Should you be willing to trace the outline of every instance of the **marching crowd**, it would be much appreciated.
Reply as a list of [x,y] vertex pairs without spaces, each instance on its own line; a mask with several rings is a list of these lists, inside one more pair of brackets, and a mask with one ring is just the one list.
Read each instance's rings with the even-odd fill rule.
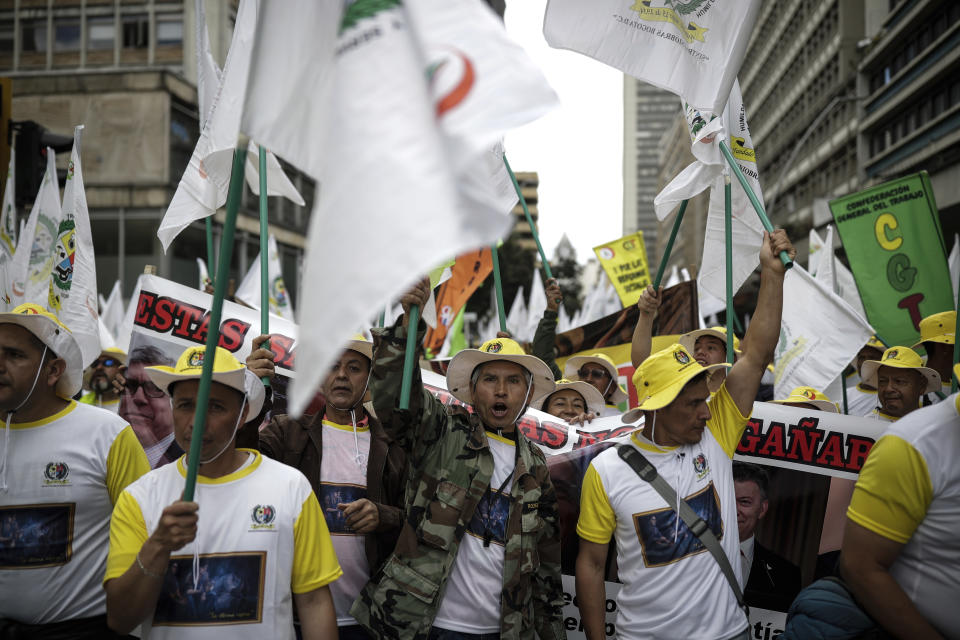
[[[0,314],[0,407],[6,420],[0,460],[0,639],[15,638],[325,638],[458,639],[566,638],[560,543],[574,526],[580,549],[575,557],[576,601],[588,639],[606,638],[607,578],[615,546],[617,635],[624,638],[753,638],[748,606],[792,611],[783,638],[844,637],[960,637],[960,465],[960,397],[950,394],[956,313],[938,313],[920,323],[921,342],[911,347],[866,343],[854,361],[859,382],[848,390],[848,413],[893,422],[874,446],[855,484],[830,486],[850,504],[836,576],[801,591],[800,569],[755,540],[754,532],[769,508],[769,480],[763,467],[733,461],[780,336],[785,268],[778,253],[796,253],[783,230],[764,236],[757,308],[742,341],[734,337],[735,362],[726,364],[727,333],[719,328],[694,331],[651,354],[651,335],[661,293],[649,286],[641,298],[631,352],[638,405],[620,419],[643,426],[611,447],[609,442],[583,467],[577,519],[564,523],[547,456],[516,427],[529,406],[576,425],[614,414],[626,399],[614,363],[602,353],[569,358],[560,370],[554,349],[559,288],[548,282],[548,306],[529,352],[505,334],[454,355],[446,370],[446,389],[458,402],[443,402],[425,387],[416,366],[407,399],[402,378],[407,339],[422,343],[425,325],[408,326],[409,310],[429,297],[429,281],[421,281],[401,297],[401,320],[348,342],[302,418],[271,412],[271,394],[262,381],[275,373],[266,335],[258,337],[245,364],[222,348],[190,347],[172,362],[160,352],[105,350],[84,374],[79,349],[68,328],[35,304]],[[214,359],[195,499],[182,499],[203,363]],[[775,402],[820,411],[839,411],[821,390],[802,386]],[[162,435],[153,425],[171,419],[174,433]]]

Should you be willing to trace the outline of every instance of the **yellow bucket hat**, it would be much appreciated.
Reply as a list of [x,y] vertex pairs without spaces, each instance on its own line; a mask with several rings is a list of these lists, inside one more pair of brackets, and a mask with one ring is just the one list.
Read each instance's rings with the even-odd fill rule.
[[797,403],[810,404],[825,412],[839,413],[837,405],[833,402],[822,392],[811,387],[801,386],[792,390],[786,398],[772,401],[773,403],[784,404],[792,404]]
[[479,349],[463,349],[451,359],[447,371],[447,381],[450,392],[457,399],[468,404],[472,404],[472,395],[470,387],[470,379],[475,368],[479,365],[494,361],[501,360],[516,363],[532,374],[532,393],[530,399],[531,404],[552,392],[555,387],[552,371],[544,362],[535,356],[526,354],[518,342],[508,338],[495,338],[482,344]]
[[[695,330],[682,335],[677,341],[692,355],[695,351],[695,345],[698,338],[705,336],[713,337],[722,341],[726,346],[727,340],[726,327],[720,326],[715,326],[710,328]],[[737,354],[741,353],[739,338],[734,334],[734,350]]]
[[956,311],[945,311],[928,316],[920,322],[920,331],[921,337],[920,341],[913,345],[913,349],[920,347],[925,342],[935,342],[949,345],[953,345],[955,340]]
[[910,348],[902,346],[895,346],[886,350],[879,361],[871,360],[865,361],[862,366],[862,376],[863,382],[874,387],[878,386],[877,374],[880,367],[885,366],[906,369],[914,369],[923,375],[927,383],[924,393],[941,391],[941,382],[939,374],[933,369],[923,366],[923,362],[920,356]]
[[32,303],[26,303],[18,306],[9,312],[0,313],[0,323],[14,324],[22,327],[31,333],[67,364],[57,384],[55,391],[62,398],[69,399],[81,390],[84,365],[79,346],[68,327],[55,316],[40,306]]
[[122,350],[118,348],[114,347],[110,347],[102,350],[100,355],[104,355],[112,357],[118,360],[120,363],[125,365],[127,361],[127,354]]
[[872,335],[864,346],[869,347],[875,348],[881,351],[886,350],[887,346],[882,342],[878,339],[876,335]]
[[[259,414],[263,404],[265,395],[263,385],[258,378],[228,351],[221,347],[215,347],[212,380],[241,392],[246,396],[250,410],[248,414],[251,418]],[[150,380],[170,396],[169,386],[177,382],[201,378],[206,352],[206,346],[195,346],[187,349],[182,353],[174,367],[158,365],[143,368]]]
[[605,400],[598,390],[591,384],[578,380],[561,379],[557,381],[554,391],[531,403],[532,407],[539,410],[543,410],[551,396],[560,391],[569,389],[577,392],[583,399],[586,405],[587,411],[599,415],[605,407]]
[[639,402],[639,406],[623,415],[623,423],[632,422],[640,418],[643,411],[651,411],[665,407],[672,403],[683,388],[691,379],[704,372],[710,373],[731,366],[725,363],[703,366],[678,342],[650,356],[635,370],[632,380],[636,388]]
[[572,356],[566,361],[564,369],[564,379],[572,381],[580,381],[579,370],[585,364],[590,363],[597,364],[603,367],[611,377],[614,387],[609,401],[613,404],[619,404],[627,400],[628,396],[619,384],[618,380],[619,376],[616,365],[610,357],[603,353],[598,352],[588,355]]

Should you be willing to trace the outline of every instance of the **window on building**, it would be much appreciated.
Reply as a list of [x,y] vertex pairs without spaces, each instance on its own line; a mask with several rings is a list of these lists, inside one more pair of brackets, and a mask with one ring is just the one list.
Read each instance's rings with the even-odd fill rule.
[[113,50],[116,32],[114,18],[113,16],[92,16],[87,19],[87,47],[88,51]]
[[177,16],[166,16],[158,15],[156,23],[156,61],[160,63],[178,63],[182,61],[183,55],[183,23],[181,18]]
[[54,25],[54,41],[53,48],[54,52],[79,52],[81,44],[81,27],[79,18],[71,18],[67,19],[57,19]]
[[0,21],[0,68],[8,69],[13,67],[14,35],[14,25],[12,19]]
[[35,53],[46,52],[47,46],[47,22],[45,18],[38,19],[21,20],[21,35],[22,51],[25,53]]
[[145,14],[130,14],[122,16],[120,37],[122,46],[121,63],[126,64],[144,64],[148,61],[149,33],[149,17]]

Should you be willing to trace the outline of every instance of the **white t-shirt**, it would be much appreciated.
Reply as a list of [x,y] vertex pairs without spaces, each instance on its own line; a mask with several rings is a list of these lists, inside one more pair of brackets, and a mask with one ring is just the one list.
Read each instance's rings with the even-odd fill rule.
[[847,415],[854,416],[869,416],[873,410],[879,406],[878,394],[876,390],[867,390],[862,388],[858,385],[847,387]]
[[[725,640],[746,629],[748,622],[716,560],[676,515],[674,505],[668,505],[649,483],[642,480],[619,456],[615,447],[600,453],[591,463],[584,478],[577,532],[583,539],[604,545],[615,535],[618,555],[619,576],[623,583],[618,598],[617,630],[624,638],[696,638],[700,640]],[[748,418],[741,415],[724,385],[709,401],[712,416],[698,444],[663,448],[636,434],[630,440],[677,492],[703,518],[718,537],[738,580],[742,582],[736,506],[731,460]]]
[[500,610],[507,525],[512,501],[511,491],[516,460],[515,442],[487,431],[486,435],[494,460],[494,469],[488,491],[480,501],[459,546],[456,558],[445,587],[445,591],[432,626],[471,634],[496,633],[500,631]]
[[126,486],[149,470],[146,457],[131,427],[120,417],[92,406],[71,401],[65,409],[45,419],[28,423],[11,423],[7,450],[3,452],[3,436],[0,432],[0,456],[6,457],[8,490],[0,495],[0,616],[31,624],[42,624],[105,614],[105,594],[99,583],[106,564],[110,517],[114,503]]
[[[142,622],[143,639],[246,638],[293,639],[292,594],[310,592],[335,580],[342,575],[318,503],[306,478],[298,470],[242,448],[252,457],[237,471],[214,480],[199,475],[195,497],[200,506],[197,537],[194,542],[172,554],[153,616]],[[157,525],[164,508],[181,497],[186,473],[183,458],[152,471],[128,487],[117,502],[110,526],[110,547],[104,583],[122,575],[133,565],[137,553]],[[195,580],[193,572],[194,551],[199,552],[199,572]]]
[[957,609],[960,596],[960,490],[960,395],[954,394],[938,404],[912,412],[891,425],[872,449],[859,476],[847,515],[853,521],[881,536],[904,545],[890,569],[891,574],[923,616],[947,638],[960,639],[960,627]]
[[354,601],[370,577],[369,563],[365,551],[365,536],[355,533],[347,527],[346,519],[338,504],[353,502],[367,496],[366,486],[367,466],[370,443],[370,431],[365,422],[357,427],[355,435],[353,425],[340,425],[323,419],[322,426],[323,455],[321,461],[321,479],[319,500],[338,560],[344,572],[343,576],[329,586],[333,597],[339,626],[358,624],[348,613]]

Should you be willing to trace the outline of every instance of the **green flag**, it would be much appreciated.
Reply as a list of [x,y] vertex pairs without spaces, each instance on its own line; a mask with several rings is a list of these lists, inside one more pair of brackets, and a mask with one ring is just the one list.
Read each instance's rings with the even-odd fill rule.
[[890,345],[913,345],[919,338],[919,323],[921,319],[934,313],[953,309],[953,299],[943,237],[934,196],[927,172],[921,172],[831,201],[830,206],[846,251],[868,319],[879,337]]

